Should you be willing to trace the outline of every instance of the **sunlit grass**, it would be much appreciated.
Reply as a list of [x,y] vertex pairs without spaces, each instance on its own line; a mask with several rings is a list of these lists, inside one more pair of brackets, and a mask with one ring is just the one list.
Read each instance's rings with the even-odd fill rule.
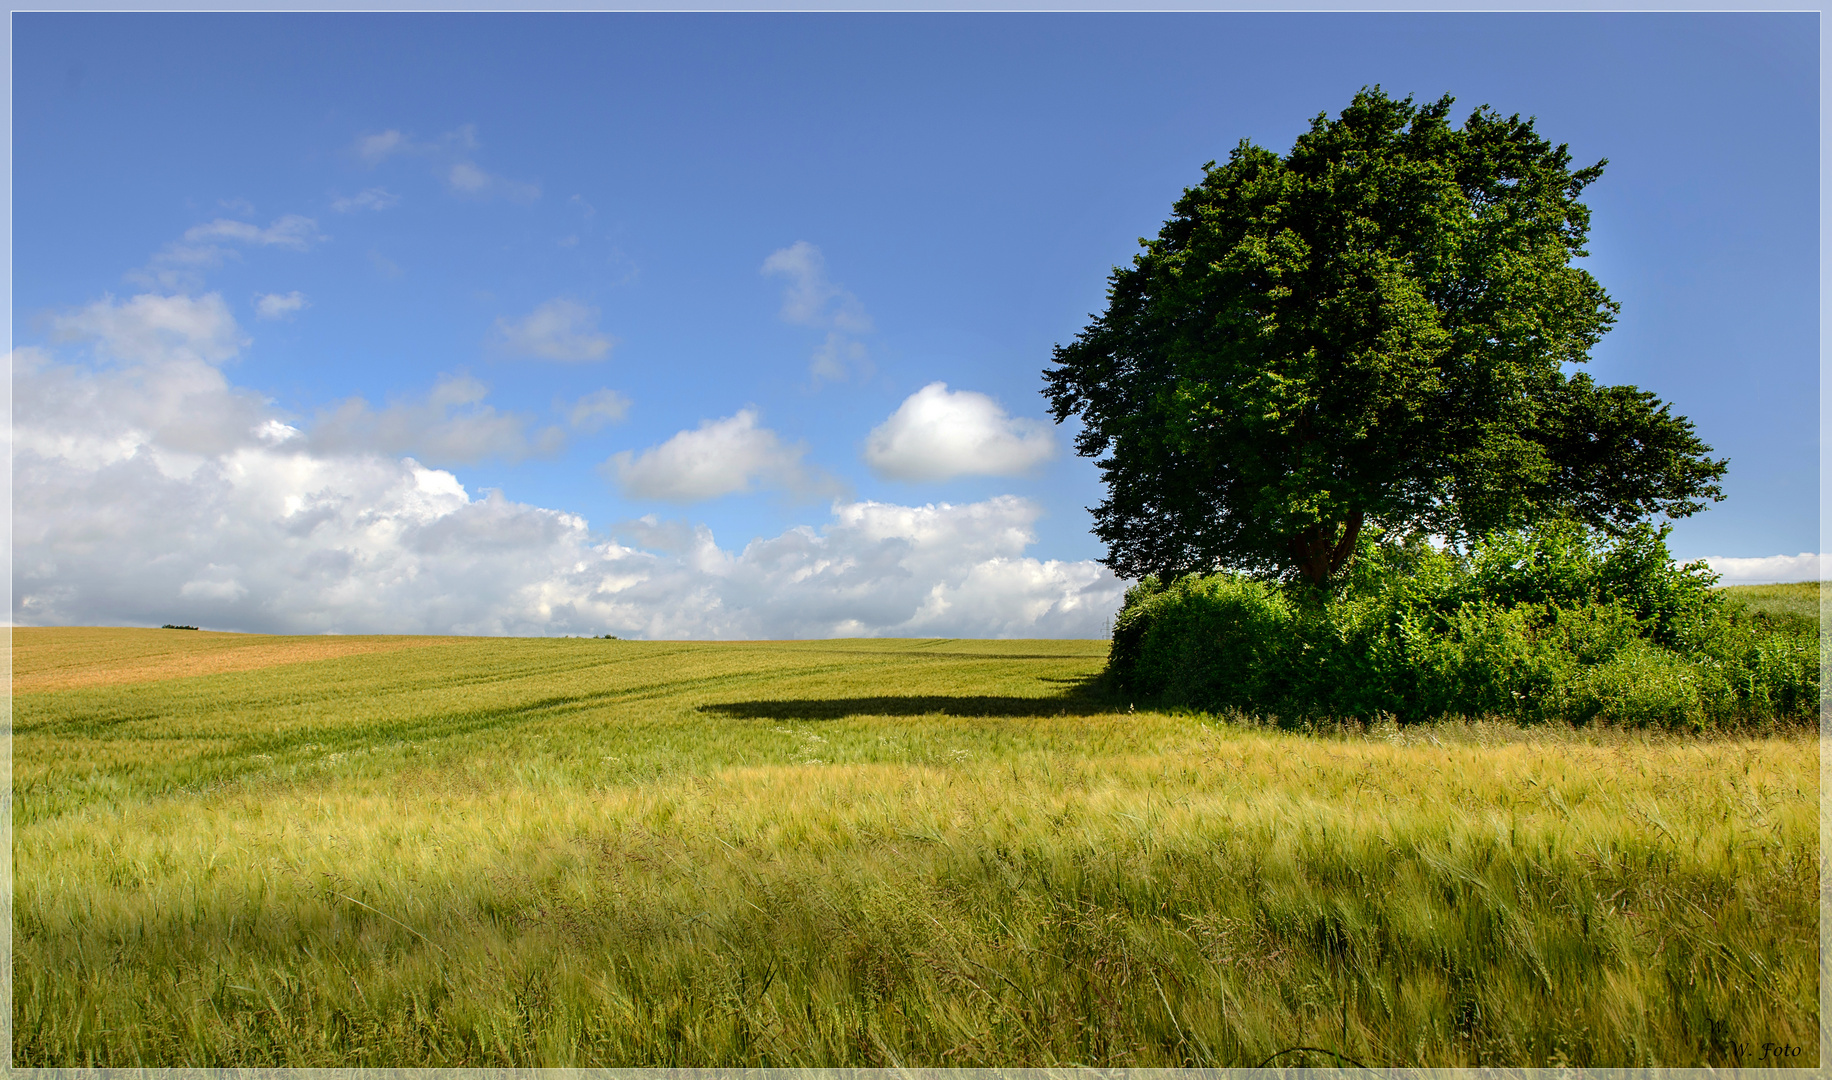
[[[1292,1046],[1320,1047],[1370,1065],[1757,1065],[1762,1042],[1802,1047],[1789,1066],[1817,1063],[1817,743],[1804,731],[1712,740],[1485,724],[1302,735],[1190,716],[1116,712],[1083,685],[1104,663],[1103,642],[830,642],[711,645],[549,640],[452,640],[415,648],[202,676],[23,694],[15,701],[15,1062],[38,1065],[1251,1065]],[[81,631],[18,631],[52,661],[60,634],[92,652]],[[1280,1063],[1331,1063],[1315,1051]]]
[[1786,620],[1796,620],[1817,626],[1820,621],[1820,582],[1804,582],[1766,585],[1732,586],[1720,590],[1729,597],[1755,610]]

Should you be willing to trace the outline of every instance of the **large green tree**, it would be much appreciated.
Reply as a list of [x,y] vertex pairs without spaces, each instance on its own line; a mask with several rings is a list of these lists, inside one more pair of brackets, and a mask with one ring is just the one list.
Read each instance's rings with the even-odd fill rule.
[[1611,325],[1617,306],[1575,259],[1583,256],[1590,215],[1578,196],[1606,164],[1573,170],[1567,149],[1540,138],[1531,121],[1478,108],[1457,129],[1447,121],[1453,98],[1420,105],[1387,96],[1365,88],[1336,119],[1320,115],[1284,158],[1246,141],[1179,199],[1156,239],[1110,277],[1109,306],[1072,344],[1056,347],[1045,390],[1057,422],[1079,415],[1078,453],[1098,459],[1109,496],[1093,511],[1110,567],[1123,576],[1165,575],[1227,567],[1327,581],[1349,560],[1364,529],[1422,531],[1455,539],[1566,516],[1612,532],[1654,515],[1682,517],[1723,496],[1717,482],[1725,469],[1688,423],[1649,393],[1571,373]]

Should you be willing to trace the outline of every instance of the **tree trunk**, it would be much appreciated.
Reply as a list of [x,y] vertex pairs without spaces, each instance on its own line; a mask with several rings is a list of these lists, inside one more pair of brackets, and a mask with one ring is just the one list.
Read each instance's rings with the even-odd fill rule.
[[1326,586],[1333,575],[1344,566],[1354,552],[1364,520],[1363,512],[1356,510],[1349,513],[1338,537],[1336,526],[1329,524],[1319,524],[1291,538],[1290,543],[1302,579],[1314,587],[1321,588]]

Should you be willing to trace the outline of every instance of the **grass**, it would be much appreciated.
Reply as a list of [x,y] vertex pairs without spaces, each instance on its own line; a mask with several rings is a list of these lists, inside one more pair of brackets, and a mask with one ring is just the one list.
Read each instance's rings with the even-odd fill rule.
[[1726,587],[1719,591],[1754,610],[1765,613],[1780,621],[1816,627],[1820,624],[1820,582],[1814,582],[1737,586]]
[[1763,1043],[1800,1048],[1781,1065],[1817,1065],[1817,738],[1791,728],[1708,739],[1483,723],[1295,734],[1201,716],[1118,712],[1089,688],[1106,643],[914,641],[688,644],[577,640],[389,639],[278,639],[177,631],[15,630],[18,686],[14,744],[14,1055],[17,1066],[685,1066],[1252,1065],[1291,1048],[1278,1064],[1461,1065],[1763,1065]]

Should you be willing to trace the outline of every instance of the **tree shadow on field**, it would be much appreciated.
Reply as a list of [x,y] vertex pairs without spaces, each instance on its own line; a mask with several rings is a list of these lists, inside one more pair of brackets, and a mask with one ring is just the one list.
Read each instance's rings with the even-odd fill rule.
[[855,716],[878,716],[1027,717],[1090,716],[1124,710],[1104,693],[1097,677],[1041,680],[1066,687],[1057,695],[1032,697],[990,695],[885,695],[800,699],[772,699],[717,703],[700,706],[698,711],[738,719],[805,720],[835,720]]

